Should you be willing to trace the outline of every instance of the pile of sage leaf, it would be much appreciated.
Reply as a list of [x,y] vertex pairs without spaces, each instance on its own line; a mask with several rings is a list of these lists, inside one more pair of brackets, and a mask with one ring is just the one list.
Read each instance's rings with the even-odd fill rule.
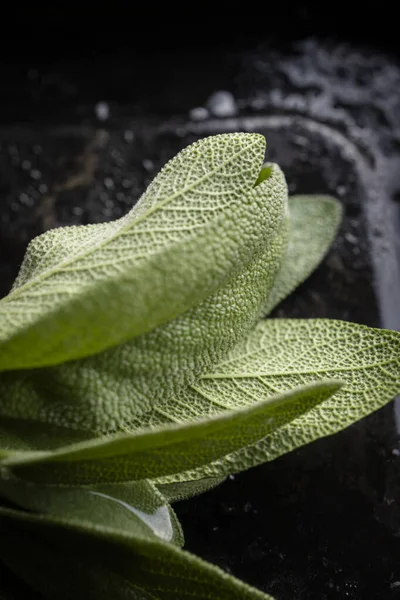
[[[0,303],[0,560],[16,586],[21,579],[42,598],[53,600],[121,600],[266,599],[270,597],[181,549],[184,535],[170,503],[208,490],[232,474],[268,461],[323,436],[331,435],[388,403],[400,390],[400,333],[334,320],[264,318],[315,269],[331,244],[341,219],[341,203],[327,196],[289,196],[284,176],[277,164],[264,164],[265,139],[259,134],[238,133],[212,136],[188,146],[164,167],[129,213],[114,222],[52,229],[31,241],[12,290]],[[0,584],[0,598],[14,598],[13,593]]]

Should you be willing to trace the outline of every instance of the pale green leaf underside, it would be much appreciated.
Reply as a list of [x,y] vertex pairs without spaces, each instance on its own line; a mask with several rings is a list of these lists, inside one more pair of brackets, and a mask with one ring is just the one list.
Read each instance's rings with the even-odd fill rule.
[[342,212],[341,204],[333,198],[326,196],[306,196],[298,195],[289,198],[289,241],[287,251],[271,292],[263,311],[264,316],[269,314],[277,304],[286,297],[312,273],[324,257],[336,234],[341,220]]
[[45,486],[25,481],[14,476],[10,473],[3,472],[0,478],[0,497],[7,499],[20,508],[30,511],[68,519],[77,522],[85,521],[94,526],[99,525],[113,532],[117,531],[131,533],[138,536],[153,536],[183,546],[183,533],[175,514],[164,497],[151,482],[144,481],[105,485],[97,485],[86,487]]
[[0,370],[42,366],[90,355],[139,335],[183,313],[220,287],[229,273],[238,272],[253,259],[255,249],[259,248],[265,227],[263,208],[250,192],[254,187],[264,157],[265,139],[257,134],[225,134],[204,139],[188,147],[168,163],[149,187],[135,207],[122,219],[105,224],[56,229],[36,238],[30,245],[14,289],[0,303]]
[[18,574],[49,599],[69,600],[83,597],[88,600],[199,600],[273,600],[269,596],[243,583],[219,569],[190,554],[156,538],[142,537],[120,532],[111,533],[106,528],[99,526],[94,527],[87,523],[78,524],[64,519],[38,516],[0,508],[0,524],[7,535],[0,537],[0,558]]
[[48,453],[33,452],[19,453],[4,460],[2,464],[12,469],[16,475],[29,481],[75,485],[152,479],[198,467],[263,438],[267,434],[326,399],[340,388],[340,382],[333,380],[296,388],[270,398],[239,410],[226,412],[200,421],[190,421],[180,425],[169,425],[129,435],[121,435],[85,442]]
[[[1,424],[4,426],[2,430],[0,426],[0,447],[3,449],[0,453],[0,459],[18,451],[43,450],[55,449],[63,446],[81,441],[85,438],[85,431],[65,430],[52,426],[51,428],[46,424],[39,426],[40,424],[22,419],[12,420],[3,418]],[[224,481],[225,478],[210,478],[205,480],[191,481],[184,483],[175,483],[159,486],[160,491],[168,502],[172,502],[200,494],[215,487]],[[126,484],[116,484],[117,488]],[[128,485],[136,484],[138,482],[130,482]],[[33,484],[25,482],[25,485],[37,485]],[[87,439],[91,439],[88,435]]]
[[90,440],[94,437],[89,431],[65,428],[30,420],[26,418],[10,418],[0,415],[0,459],[11,454],[21,451],[26,451],[35,450],[44,451],[53,450],[67,445],[76,443],[86,440]]
[[210,369],[243,337],[255,322],[272,286],[287,244],[286,228],[287,190],[283,174],[277,165],[269,165],[270,177],[250,192],[260,206],[260,215],[265,221],[263,237],[251,263],[217,291],[198,305],[172,321],[130,341],[91,357],[52,367],[21,372],[0,373],[0,395],[3,399],[0,412],[3,417],[29,419],[61,427],[90,430],[97,435],[131,430],[131,424],[140,414],[182,390],[198,376]]
[[[287,296],[303,281],[308,277],[320,262],[334,238],[340,222],[342,211],[341,204],[333,198],[325,196],[291,196],[288,201],[289,211],[289,242],[286,254],[266,303],[263,308],[262,314],[267,314],[282,300]],[[160,486],[162,493],[172,502],[193,496],[204,492],[220,484],[226,477],[220,478],[209,478],[184,482],[177,482]],[[264,169],[260,173],[264,176],[259,178],[259,182],[270,175],[268,170]]]
[[[400,393],[400,334],[393,331],[374,329],[352,323],[325,319],[310,320],[282,319],[273,319],[260,322],[244,341],[231,352],[229,358],[216,367],[207,377],[200,379],[196,386],[203,395],[208,394],[220,402],[221,407],[229,408],[232,396],[237,401],[241,396],[248,397],[252,393],[256,402],[262,393],[266,395],[282,393],[298,385],[305,385],[333,378],[344,382],[343,388],[329,399],[283,426],[257,443],[196,470],[161,479],[158,483],[167,483],[214,477],[222,477],[274,459],[316,439],[336,433],[383,406]],[[168,422],[170,418],[179,421],[194,418],[200,414],[213,414],[220,411],[215,404],[204,405],[203,400],[199,397],[198,403],[191,401],[191,411],[169,404],[164,407],[164,417],[159,413],[148,417],[148,422]]]

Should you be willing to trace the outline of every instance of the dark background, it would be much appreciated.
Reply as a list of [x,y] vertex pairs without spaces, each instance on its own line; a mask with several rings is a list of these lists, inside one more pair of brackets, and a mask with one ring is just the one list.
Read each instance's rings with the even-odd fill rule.
[[[2,23],[0,74],[0,294],[7,294],[30,238],[53,226],[104,221],[125,213],[161,166],[181,148],[203,135],[232,130],[255,130],[267,135],[269,159],[278,160],[286,173],[291,193],[330,193],[340,198],[346,211],[339,235],[325,262],[309,280],[275,312],[275,316],[340,318],[376,326],[400,328],[399,241],[400,215],[400,63],[394,11],[383,3],[372,9],[357,3],[256,6],[208,2],[183,8],[116,2],[103,4],[79,3],[22,6],[16,3]],[[187,548],[282,600],[394,600],[400,597],[400,490],[399,437],[393,404],[343,432],[234,478],[207,495],[175,505],[186,534]],[[222,115],[210,102],[211,95],[223,89],[231,95],[230,111]],[[203,121],[192,111],[197,107],[209,107]]]

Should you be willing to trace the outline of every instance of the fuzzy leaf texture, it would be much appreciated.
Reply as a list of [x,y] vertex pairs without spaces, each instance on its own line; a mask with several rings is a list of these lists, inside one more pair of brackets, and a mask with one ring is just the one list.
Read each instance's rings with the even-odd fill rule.
[[342,217],[342,205],[336,200],[328,196],[310,195],[312,196],[297,195],[289,197],[289,239],[286,253],[279,271],[275,279],[273,287],[263,310],[264,315],[268,314],[312,273],[324,257],[336,234]]
[[100,525],[111,530],[145,536],[154,535],[165,541],[171,542],[179,546],[183,546],[183,534],[175,513],[155,486],[148,481],[130,482],[126,484],[108,485],[99,485],[87,487],[44,486],[24,481],[4,471],[0,480],[0,497],[12,503],[20,509],[79,521],[89,521],[91,525]]
[[297,386],[338,378],[345,384],[335,395],[294,419],[256,443],[198,469],[161,479],[160,484],[224,476],[271,460],[322,437],[334,434],[382,407],[400,393],[400,334],[394,331],[375,329],[352,323],[326,319],[304,320],[271,319],[259,322],[256,328],[211,373],[200,379],[187,395],[186,401],[191,410],[170,402],[160,411],[149,413],[145,426],[193,419],[197,416],[220,414],[222,410],[229,410],[232,404],[250,405],[264,397],[283,393]]
[[[289,238],[287,251],[275,280],[267,301],[263,307],[262,314],[266,315],[270,312],[314,271],[325,255],[337,232],[342,216],[342,205],[332,197],[315,195],[303,196],[290,196],[288,201],[289,215]],[[225,481],[225,476],[221,477],[210,477],[182,482],[175,482],[159,486],[165,496],[172,502],[203,493]]]
[[36,238],[30,245],[19,275],[11,293],[0,302],[0,370],[5,370],[50,365],[94,354],[146,332],[182,314],[218,289],[230,274],[238,272],[254,259],[254,251],[259,248],[266,222],[260,217],[260,206],[252,193],[264,159],[265,139],[257,134],[223,134],[204,139],[186,148],[165,166],[136,205],[126,216],[111,223],[56,229]]
[[139,415],[157,403],[177,394],[198,376],[211,368],[241,339],[254,324],[267,298],[287,247],[287,189],[283,174],[277,165],[268,165],[269,177],[247,194],[259,208],[258,217],[264,224],[258,247],[254,247],[252,261],[232,277],[228,277],[219,290],[176,319],[130,341],[91,357],[48,368],[2,373],[0,377],[0,393],[3,398],[0,414],[12,419],[25,418],[61,427],[76,429],[87,429],[98,435],[131,430],[131,425]]
[[273,600],[269,596],[243,583],[219,569],[176,547],[150,534],[144,535],[142,530],[122,532],[109,526],[98,525],[85,518],[64,518],[32,514],[0,507],[0,558],[12,570],[49,600],[74,600],[81,597],[90,600],[160,600],[236,600]]
[[185,481],[174,481],[170,483],[162,483],[162,478],[157,487],[162,494],[169,503],[173,503],[182,500],[188,499],[202,494],[213,489],[221,484],[226,480],[226,476],[220,477],[210,477],[198,479],[194,479]]
[[180,425],[163,424],[160,428],[151,428],[128,435],[116,435],[80,443],[50,452],[19,452],[3,459],[1,464],[6,468],[10,468],[16,476],[29,481],[49,484],[78,485],[87,485],[95,483],[110,483],[146,479],[153,479],[201,466],[257,441],[263,437],[334,394],[341,386],[340,381],[332,380],[299,387],[235,411],[229,411],[200,420],[190,420]]

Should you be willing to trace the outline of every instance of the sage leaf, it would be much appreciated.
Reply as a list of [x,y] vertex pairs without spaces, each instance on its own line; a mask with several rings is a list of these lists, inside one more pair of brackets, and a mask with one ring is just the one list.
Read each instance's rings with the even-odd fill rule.
[[135,535],[118,531],[112,532],[99,525],[95,527],[85,522],[79,523],[59,518],[24,513],[10,509],[0,508],[0,527],[3,534],[0,538],[0,557],[7,565],[50,600],[71,600],[84,597],[88,600],[158,600],[207,600],[211,599],[226,600],[273,600],[271,597],[234,578],[223,571],[180,549],[155,537]]
[[91,433],[85,430],[71,429],[31,420],[28,418],[8,418],[1,414],[1,402],[0,404],[0,458],[13,454],[19,451],[42,450],[52,450],[66,445],[75,443],[84,440],[93,439]]
[[[322,437],[334,434],[382,407],[400,393],[400,333],[392,331],[372,328],[348,322],[324,319],[307,320],[287,319],[273,319],[259,322],[257,326],[242,343],[231,352],[229,357],[195,385],[204,393],[221,399],[221,405],[227,405],[226,398],[231,397],[233,386],[237,387],[236,399],[253,394],[255,401],[263,394],[274,396],[298,385],[307,385],[332,378],[344,381],[343,387],[333,396],[279,428],[255,444],[195,470],[160,479],[159,484],[213,477],[222,477],[271,460]],[[182,411],[179,419],[194,418],[195,408],[189,416]]]
[[265,222],[258,249],[254,247],[252,261],[232,278],[227,277],[227,281],[219,290],[179,317],[143,335],[94,356],[52,367],[4,373],[0,374],[0,394],[3,399],[0,409],[0,415],[12,419],[22,418],[71,429],[87,429],[97,435],[132,430],[132,422],[144,411],[178,393],[197,377],[211,368],[241,339],[254,324],[268,296],[286,249],[287,239],[287,188],[283,174],[277,165],[269,165],[269,178],[248,193],[260,208],[258,217]]
[[44,234],[31,242],[14,288],[0,303],[0,371],[56,364],[94,354],[146,332],[178,316],[218,289],[228,275],[239,271],[253,259],[254,248],[259,246],[265,225],[260,216],[260,207],[249,192],[254,188],[264,158],[265,138],[257,134],[224,134],[204,139],[186,148],[165,166],[127,216],[110,223],[57,229]]
[[16,476],[32,481],[42,483],[80,485],[150,479],[198,467],[263,438],[268,434],[327,398],[340,388],[341,382],[334,380],[299,387],[251,406],[183,424],[169,425],[128,435],[117,435],[81,443],[51,452],[18,453],[3,460],[1,464],[12,469]]
[[183,546],[183,533],[176,516],[164,497],[152,483],[147,481],[134,482],[112,485],[100,485],[85,487],[45,486],[24,481],[3,470],[0,479],[0,496],[22,509],[34,512],[67,518],[73,521],[84,521],[94,525],[99,525],[112,531],[131,532],[136,535],[155,535],[163,540]]
[[312,273],[324,257],[336,234],[342,217],[342,208],[340,203],[335,199],[328,196],[307,196],[300,195],[289,197],[289,240],[286,254],[275,280],[273,288],[263,309],[262,314],[267,315],[286,297]]
[[159,484],[157,487],[166,500],[171,503],[190,498],[204,493],[213,489],[225,481],[226,477],[211,477],[207,478],[180,482],[174,482],[167,484]]

